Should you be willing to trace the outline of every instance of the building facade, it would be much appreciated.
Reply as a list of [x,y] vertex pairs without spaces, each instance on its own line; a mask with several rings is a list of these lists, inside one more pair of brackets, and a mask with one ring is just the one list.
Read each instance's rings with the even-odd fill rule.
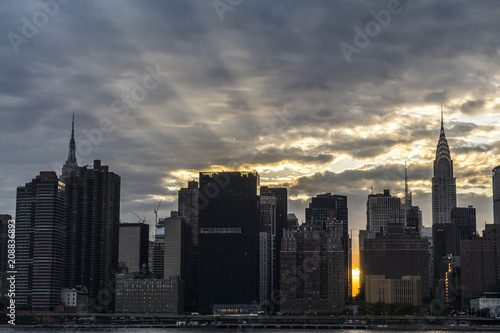
[[406,303],[410,303],[417,306],[422,304],[422,280],[420,276],[404,276],[400,279],[386,279],[384,275],[368,275],[365,277],[366,281],[366,302],[372,303],[383,302],[388,304],[399,303],[399,304]]
[[119,223],[119,256],[118,261],[123,262],[129,271],[133,271],[148,270],[149,258],[149,248],[148,244],[149,240],[149,224],[143,223]]
[[395,224],[404,223],[404,216],[400,198],[391,195],[389,189],[384,189],[384,193],[370,194],[368,195],[367,206],[367,224],[368,238],[372,239],[376,237],[377,233],[387,234],[387,226],[390,224]]
[[198,307],[200,313],[213,313],[216,305],[221,304],[238,308],[254,303],[258,303],[259,273],[259,199],[257,192],[259,181],[258,172],[200,172],[199,238],[198,257]]
[[188,188],[181,188],[178,193],[178,210],[179,216],[182,216],[189,229],[191,239],[189,243],[184,245],[189,247],[189,259],[188,266],[185,276],[185,286],[186,290],[185,299],[186,310],[189,312],[197,312],[197,283],[198,248],[199,230],[199,193],[198,182],[193,180],[193,181],[188,182]]
[[309,224],[296,229],[286,229],[282,240],[281,257],[280,312],[294,314],[341,314],[345,307],[345,281],[344,250],[342,244],[342,221],[330,220],[323,225]]
[[120,195],[121,178],[115,172],[110,172],[108,166],[102,166],[100,160],[95,160],[92,168],[87,166],[81,167],[74,171],[65,179],[66,191],[66,221],[68,229],[66,246],[67,252],[67,264],[68,278],[67,287],[86,286],[89,292],[90,309],[97,312],[108,311],[113,311],[113,305],[112,292],[115,281],[114,277],[118,267],[119,245]]
[[422,283],[422,293],[423,297],[430,297],[429,281],[430,277],[429,270],[429,245],[427,239],[421,237],[418,233],[411,230],[405,229],[402,223],[398,224],[392,224],[387,227],[387,234],[378,233],[374,239],[367,238],[362,241],[362,262],[361,271],[364,276],[373,275],[383,275],[389,279],[402,279],[403,276],[420,276]]
[[345,269],[344,273],[345,287],[345,294],[346,302],[349,302],[352,292],[352,277],[351,270],[352,266],[351,239],[349,235],[348,210],[347,205],[347,197],[342,195],[333,195],[330,193],[325,193],[312,198],[308,208],[305,209],[306,224],[316,223],[319,225],[326,222],[329,218],[333,218],[342,223],[342,238],[341,240],[344,251],[344,265]]
[[60,302],[61,289],[64,287],[67,268],[65,264],[66,254],[65,242],[66,236],[65,205],[65,186],[58,178],[56,172],[42,171],[36,178],[17,189],[16,206],[16,268],[18,272],[16,276],[16,304],[20,309],[39,311],[52,311]]
[[486,224],[486,228],[483,232],[483,237],[475,237],[470,240],[462,240],[460,248],[461,274],[461,282],[462,300],[465,305],[470,299],[482,296],[485,292],[497,290],[500,277],[500,225],[496,224]]
[[147,276],[143,276],[135,274],[128,274],[126,275],[118,275],[116,280],[115,313],[128,313],[135,314],[146,313],[150,314],[154,313],[159,314],[184,314],[184,302],[183,298],[184,292],[184,283],[177,274],[167,279],[158,279]]

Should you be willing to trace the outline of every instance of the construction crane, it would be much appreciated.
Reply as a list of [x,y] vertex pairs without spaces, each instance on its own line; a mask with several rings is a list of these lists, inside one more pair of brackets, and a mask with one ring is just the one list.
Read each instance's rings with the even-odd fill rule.
[[134,212],[132,213],[139,219],[139,223],[146,223],[146,217],[143,219],[137,214]]
[[158,211],[162,202],[163,199],[161,199],[156,209],[154,209],[155,219],[155,225],[159,224],[158,223]]

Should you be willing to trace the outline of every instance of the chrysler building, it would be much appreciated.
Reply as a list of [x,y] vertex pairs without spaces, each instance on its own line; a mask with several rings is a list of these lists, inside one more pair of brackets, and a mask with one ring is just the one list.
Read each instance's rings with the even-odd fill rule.
[[436,151],[436,156],[434,162],[434,175],[432,179],[432,212],[433,224],[438,223],[451,223],[451,212],[452,208],[456,207],[456,179],[453,175],[453,162],[451,158],[450,151],[445,134],[443,122],[443,112],[441,108],[441,129]]

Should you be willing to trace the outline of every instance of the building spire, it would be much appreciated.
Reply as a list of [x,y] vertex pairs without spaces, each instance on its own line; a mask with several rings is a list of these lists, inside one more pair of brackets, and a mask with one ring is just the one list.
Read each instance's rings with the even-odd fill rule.
[[405,200],[407,200],[408,196],[408,184],[407,169],[407,165],[405,160]]
[[70,140],[69,145],[69,150],[67,159],[62,169],[62,174],[61,179],[64,180],[68,177],[70,176],[71,172],[77,170],[78,166],[76,156],[76,147],[74,135],[74,114],[73,112],[72,123],[72,128]]
[[441,128],[444,129],[443,113],[443,105],[441,101]]

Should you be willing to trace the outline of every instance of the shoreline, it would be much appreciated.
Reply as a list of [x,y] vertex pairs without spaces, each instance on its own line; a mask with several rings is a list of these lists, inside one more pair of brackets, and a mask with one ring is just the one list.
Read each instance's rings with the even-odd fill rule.
[[217,325],[189,325],[163,324],[89,324],[47,325],[0,325],[0,329],[10,327],[14,329],[67,330],[67,329],[88,330],[103,330],[153,328],[154,329],[175,328],[181,330],[199,329],[201,328],[209,330],[244,329],[271,330],[281,329],[282,330],[314,330],[318,329],[327,330],[366,330],[385,331],[389,330],[394,331],[490,331],[500,331],[500,325],[425,325],[421,324],[411,325],[374,324],[370,325],[346,324],[344,325],[334,324],[267,324],[224,323]]

